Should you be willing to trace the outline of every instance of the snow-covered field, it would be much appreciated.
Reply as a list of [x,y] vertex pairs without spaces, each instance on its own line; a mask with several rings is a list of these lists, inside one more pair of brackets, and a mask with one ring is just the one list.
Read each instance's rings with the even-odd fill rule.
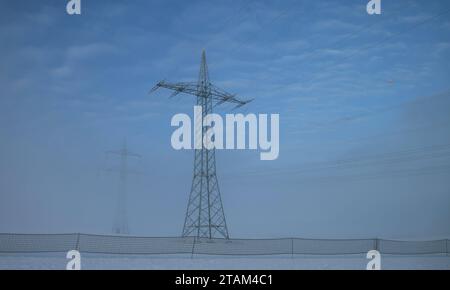
[[[351,269],[364,270],[368,261],[364,255],[340,256],[302,256],[298,255],[294,257],[288,256],[242,257],[216,256],[189,256],[173,255],[169,256],[153,255],[144,256],[86,254],[81,253],[81,261],[82,269],[170,269],[180,269],[184,270],[193,269],[225,269],[234,270],[257,269],[261,270],[278,269]],[[0,254],[0,269],[65,269],[67,260],[64,253],[58,254]],[[400,256],[384,255],[381,261],[382,269],[443,269],[450,270],[450,257],[445,255],[407,256]]]

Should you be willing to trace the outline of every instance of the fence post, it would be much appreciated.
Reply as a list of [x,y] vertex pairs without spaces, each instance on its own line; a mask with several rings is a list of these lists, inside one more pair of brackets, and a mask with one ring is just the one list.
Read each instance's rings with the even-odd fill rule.
[[291,258],[294,258],[294,238],[291,238]]
[[380,252],[379,245],[379,239],[377,238],[374,239],[375,245],[375,250],[379,252]]
[[193,242],[191,254],[191,258],[192,260],[194,255],[195,249],[196,237],[194,237]]
[[76,248],[76,249],[79,253],[80,250],[79,248],[80,236],[82,234],[79,233],[77,233]]

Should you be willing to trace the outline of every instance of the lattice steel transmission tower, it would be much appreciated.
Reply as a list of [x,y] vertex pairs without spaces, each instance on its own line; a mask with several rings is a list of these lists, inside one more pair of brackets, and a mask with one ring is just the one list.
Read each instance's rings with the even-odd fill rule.
[[115,172],[119,173],[120,180],[116,206],[113,227],[113,234],[126,235],[130,233],[129,229],[127,209],[127,183],[129,174],[137,173],[128,169],[128,161],[129,157],[141,158],[141,155],[131,152],[128,149],[126,141],[125,140],[122,149],[115,151],[108,151],[105,153],[109,154],[118,155],[120,158],[120,169],[106,169],[105,171],[111,172]]
[[[229,235],[220,192],[216,171],[215,149],[206,149],[202,141],[201,149],[195,149],[194,172],[192,184],[182,235],[183,237],[192,236],[200,238],[216,238],[216,237],[228,239]],[[163,81],[159,82],[151,91],[152,92],[160,88],[168,89],[173,91],[171,97],[183,93],[195,96],[197,105],[202,107],[202,114],[198,116],[196,122],[203,125],[203,121],[207,115],[212,113],[214,107],[226,103],[235,104],[237,108],[247,104],[251,101],[240,100],[234,95],[227,93],[210,83],[205,51],[203,50],[201,58],[201,63],[198,81],[190,83],[186,82],[178,83],[170,83]],[[209,138],[203,138],[207,135],[208,127],[203,126],[195,131],[195,140],[209,140]]]

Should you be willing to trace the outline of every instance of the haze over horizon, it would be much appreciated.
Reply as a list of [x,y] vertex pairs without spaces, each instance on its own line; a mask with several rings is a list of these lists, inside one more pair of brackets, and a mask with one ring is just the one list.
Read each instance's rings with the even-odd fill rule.
[[109,150],[119,150],[126,138],[130,150],[143,156],[142,160],[131,160],[129,166],[141,174],[129,178],[128,213],[131,235],[160,236],[177,236],[181,234],[192,178],[194,151],[174,151],[170,144],[172,115],[179,113],[192,115],[195,98],[182,94],[172,99],[163,91],[148,96],[148,91],[159,81],[195,81],[198,75],[201,50],[206,50],[211,81],[229,92],[254,102],[234,112],[228,105],[216,109],[218,113],[280,113],[280,155],[276,161],[261,161],[258,151],[217,150],[217,170],[230,236],[238,238],[273,238],[278,237],[428,239],[450,238],[450,3],[446,1],[383,1],[382,15],[367,15],[365,8],[368,1],[256,1],[252,0],[216,1],[83,1],[83,15],[70,17],[65,11],[66,1],[0,0],[0,165],[0,232],[31,233],[111,233],[118,181],[118,176],[103,170],[120,166],[118,160],[104,153]]

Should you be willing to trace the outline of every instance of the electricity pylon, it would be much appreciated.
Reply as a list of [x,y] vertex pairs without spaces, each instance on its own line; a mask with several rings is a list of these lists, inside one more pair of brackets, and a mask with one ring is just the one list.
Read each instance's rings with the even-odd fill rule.
[[111,172],[118,172],[120,177],[118,194],[113,227],[113,234],[126,235],[130,234],[129,228],[127,210],[127,180],[129,174],[136,173],[128,169],[128,161],[129,157],[141,158],[141,155],[133,153],[128,150],[126,141],[125,140],[122,149],[115,151],[107,151],[106,153],[120,156],[120,170],[110,169],[105,170]]
[[[182,235],[183,237],[192,236],[199,238],[207,238],[211,239],[217,237],[229,239],[229,235],[224,212],[216,171],[215,149],[207,149],[203,143],[200,149],[195,148],[194,173]],[[203,50],[201,58],[201,63],[199,75],[197,83],[194,82],[170,83],[163,81],[159,82],[151,91],[152,92],[160,88],[164,88],[173,91],[171,97],[183,93],[195,96],[197,105],[202,107],[202,114],[198,116],[196,122],[203,125],[203,121],[207,115],[212,113],[213,107],[226,103],[236,104],[236,108],[246,105],[252,100],[244,101],[239,99],[234,95],[228,93],[218,88],[210,83],[205,51]],[[201,125],[202,129],[197,129],[194,133],[197,140],[210,140],[205,137],[208,127]]]

